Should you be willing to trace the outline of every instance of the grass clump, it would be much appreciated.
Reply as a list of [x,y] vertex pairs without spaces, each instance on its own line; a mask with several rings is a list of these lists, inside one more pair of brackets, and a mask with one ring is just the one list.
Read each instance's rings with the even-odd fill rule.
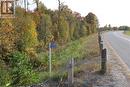
[[130,31],[124,31],[124,34],[128,35],[129,37],[130,35]]

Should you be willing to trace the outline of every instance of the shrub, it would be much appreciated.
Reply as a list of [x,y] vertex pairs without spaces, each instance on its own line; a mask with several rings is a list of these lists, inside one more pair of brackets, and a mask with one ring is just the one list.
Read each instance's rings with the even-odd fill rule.
[[12,67],[11,71],[12,81],[12,85],[18,86],[27,85],[34,83],[38,81],[38,78],[37,73],[35,73],[32,69],[32,67],[30,63],[29,64],[30,61],[28,57],[25,53],[15,52],[13,53],[12,54],[10,59],[11,69]]
[[3,87],[8,86],[6,85],[11,83],[11,78],[8,71],[6,66],[4,62],[5,61],[0,60],[0,87]]
[[5,87],[6,85],[11,83],[11,78],[8,72],[6,71],[8,70],[0,69],[0,87]]

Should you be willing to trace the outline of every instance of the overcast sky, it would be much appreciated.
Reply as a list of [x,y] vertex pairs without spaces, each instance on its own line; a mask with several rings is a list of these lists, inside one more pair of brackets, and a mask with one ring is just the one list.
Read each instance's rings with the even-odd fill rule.
[[[62,0],[60,1],[65,3],[64,4],[69,6],[73,11],[77,11],[77,12],[81,13],[82,16],[86,16],[89,12],[92,12],[97,15],[98,18],[101,26],[104,26],[106,24],[111,24],[113,26],[127,25],[130,26],[130,0]],[[51,10],[57,9],[58,4],[58,0],[41,0],[45,5],[48,8],[53,9]]]

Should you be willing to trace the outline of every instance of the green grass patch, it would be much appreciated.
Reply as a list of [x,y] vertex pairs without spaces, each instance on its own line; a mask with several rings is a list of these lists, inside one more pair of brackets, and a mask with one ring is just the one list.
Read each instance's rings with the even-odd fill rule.
[[[64,46],[60,46],[57,48],[52,50],[52,66],[54,67],[51,67],[55,70],[59,69],[59,66],[62,66],[72,58],[76,58],[74,59],[79,60],[85,58],[90,58],[96,56],[100,55],[99,54],[98,38],[97,34],[92,34],[94,35],[91,35],[87,37],[80,38],[79,40],[73,41],[69,43]],[[48,52],[44,53],[39,53],[39,57],[40,61],[44,63],[46,67],[47,70],[48,68]]]
[[124,31],[124,34],[128,35],[129,37],[130,35],[130,31]]

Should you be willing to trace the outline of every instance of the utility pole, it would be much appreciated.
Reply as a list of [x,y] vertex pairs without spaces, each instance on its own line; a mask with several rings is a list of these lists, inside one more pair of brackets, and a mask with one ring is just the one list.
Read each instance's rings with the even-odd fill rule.
[[[61,6],[61,2],[62,1],[58,0],[58,31],[60,27],[60,12]],[[59,41],[59,32],[57,32],[58,39]]]
[[39,0],[35,0],[37,8],[37,12],[39,8]]
[[29,7],[29,1],[27,0],[27,12],[29,10],[28,5]]
[[58,6],[59,4],[58,8],[60,12],[60,7],[61,3],[60,0],[58,0]]

